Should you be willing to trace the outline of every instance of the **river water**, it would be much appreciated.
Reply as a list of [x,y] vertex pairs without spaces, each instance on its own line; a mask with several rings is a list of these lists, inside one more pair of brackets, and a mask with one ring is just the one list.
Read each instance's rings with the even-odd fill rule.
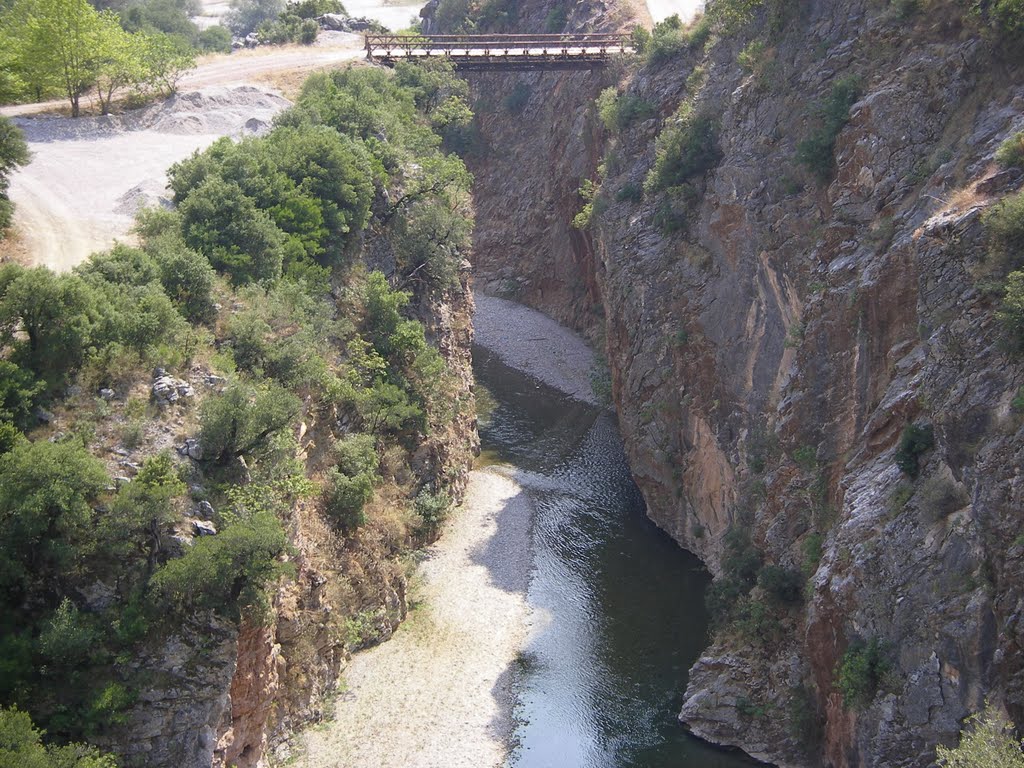
[[517,662],[513,744],[506,768],[732,768],[757,764],[739,753],[720,751],[688,735],[676,719],[690,667],[706,644],[708,620],[702,598],[710,578],[697,559],[676,545],[645,517],[643,500],[630,475],[612,413],[570,399],[505,365],[479,347],[473,355],[477,382],[492,396],[492,407],[481,417],[480,432],[485,460],[505,464],[530,497],[535,509],[532,531],[533,566],[527,594],[531,617],[531,635]]

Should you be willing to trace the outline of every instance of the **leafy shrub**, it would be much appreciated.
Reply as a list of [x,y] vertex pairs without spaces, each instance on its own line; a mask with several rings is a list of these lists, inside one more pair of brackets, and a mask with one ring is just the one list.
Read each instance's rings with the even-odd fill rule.
[[1003,274],[1024,268],[1024,192],[1019,192],[1005,198],[988,209],[982,219],[988,243],[988,258],[994,268]]
[[1024,754],[1021,743],[1016,738],[1013,724],[997,709],[991,705],[987,705],[984,710],[969,717],[961,734],[959,746],[953,749],[940,745],[936,748],[937,763],[944,768],[1024,768]]
[[755,72],[758,68],[766,51],[766,43],[762,40],[754,40],[741,50],[737,57],[737,62],[743,70],[749,74]]
[[767,646],[778,642],[782,628],[775,609],[771,606],[750,597],[746,597],[739,600],[734,611],[733,621],[736,630],[744,639],[753,644]]
[[777,601],[786,604],[793,604],[799,602],[802,597],[803,578],[800,573],[794,570],[775,565],[768,565],[761,569],[758,575],[758,585],[770,596]]
[[362,474],[373,476],[378,472],[379,459],[376,448],[376,440],[372,435],[355,433],[347,435],[336,443],[334,449],[334,455],[339,471],[350,477]]
[[817,117],[822,125],[808,137],[800,141],[797,146],[797,160],[817,176],[823,183],[831,178],[834,168],[834,151],[837,137],[849,119],[849,110],[858,99],[861,91],[860,79],[852,75],[840,79],[833,86],[828,96],[816,108]]
[[850,644],[843,656],[836,671],[836,686],[843,698],[844,706],[850,709],[859,709],[868,706],[874,698],[883,677],[890,667],[884,656],[882,646],[876,637],[866,642],[857,638]]
[[23,429],[29,426],[33,412],[43,386],[31,373],[6,360],[0,360],[0,422],[8,422]]
[[200,409],[200,441],[205,459],[225,466],[237,458],[265,449],[275,434],[288,428],[300,412],[302,404],[298,398],[277,385],[269,382],[261,385],[234,384],[223,393],[206,398]]
[[931,425],[922,426],[911,424],[905,427],[895,454],[895,463],[903,472],[912,478],[916,478],[919,472],[919,457],[934,446],[934,433]]
[[1009,138],[1001,144],[995,155],[995,160],[1005,167],[1024,167],[1024,131],[1021,131]]
[[803,557],[801,564],[801,572],[804,577],[809,579],[817,569],[823,553],[823,541],[824,537],[819,533],[814,532],[807,535],[801,544],[801,549]]
[[654,105],[641,97],[630,93],[619,94],[615,87],[609,87],[601,92],[597,100],[598,111],[601,119],[607,130],[612,131],[623,131],[635,122],[648,119],[655,114]]
[[619,202],[639,202],[643,196],[643,189],[642,185],[632,182],[627,182],[620,187],[616,194],[616,200]]
[[997,315],[1002,324],[1007,335],[1008,344],[1013,351],[1018,352],[1024,349],[1024,271],[1019,270],[1010,273],[1006,280],[1003,300]]
[[999,33],[1008,38],[1016,40],[1024,37],[1024,0],[995,0],[989,9],[990,16]]
[[0,116],[0,240],[4,235],[4,231],[10,226],[13,208],[8,196],[10,174],[20,166],[26,165],[30,159],[27,145],[21,132],[7,117]]
[[725,547],[722,560],[722,566],[725,573],[748,587],[752,587],[756,582],[763,560],[760,552],[755,546],[748,531],[740,528],[733,528],[725,536],[723,540]]
[[213,289],[215,274],[208,260],[190,248],[176,235],[166,235],[146,240],[145,251],[152,256],[159,268],[159,279],[166,293],[185,318],[193,322],[211,323],[214,317]]
[[188,246],[204,254],[215,268],[229,275],[235,285],[254,281],[267,282],[280,278],[284,254],[284,235],[265,211],[259,209],[253,200],[247,197],[238,186],[215,177],[210,177],[189,194],[180,207],[184,240]]
[[333,468],[328,474],[323,493],[324,510],[327,516],[347,533],[351,533],[366,523],[364,507],[373,498],[373,477],[369,473],[363,472],[350,477]]
[[714,167],[722,157],[717,142],[718,124],[710,115],[698,111],[688,102],[684,102],[656,139],[654,164],[645,181],[645,193],[654,193],[680,185]]
[[691,184],[682,184],[665,189],[655,207],[652,219],[653,225],[661,232],[667,235],[678,232],[685,232],[688,228],[691,218],[699,203],[700,197],[695,187]]
[[439,200],[423,200],[410,207],[396,224],[393,243],[402,268],[407,274],[422,278],[435,287],[443,289],[452,287],[457,283],[460,265],[470,249],[471,228],[469,219],[455,205]]
[[153,592],[172,609],[183,615],[202,609],[209,609],[237,620],[244,612],[259,616],[266,606],[265,586],[285,572],[277,560],[287,550],[287,536],[276,516],[269,512],[258,512],[246,518],[233,520],[216,535],[197,538],[183,556],[168,562],[154,574],[151,584]]
[[565,27],[568,20],[568,12],[565,5],[560,4],[551,8],[548,13],[545,20],[545,32],[549,34],[553,34],[561,32]]
[[647,66],[656,66],[680,55],[688,50],[693,50],[703,47],[711,33],[710,18],[706,16],[699,18],[688,26],[683,23],[678,15],[673,15],[656,24],[650,35],[634,32],[633,45],[638,53],[645,54]]
[[446,492],[435,492],[425,486],[417,495],[414,501],[414,511],[421,521],[422,527],[431,532],[437,531],[446,518],[452,506],[452,499]]
[[731,620],[734,609],[740,599],[749,592],[749,587],[744,585],[732,577],[723,576],[716,578],[705,594],[705,604],[714,626],[723,626]]
[[230,30],[218,24],[209,27],[201,31],[198,38],[198,47],[205,52],[230,53],[232,49],[232,40]]
[[803,471],[813,471],[817,466],[817,462],[816,447],[809,445],[805,445],[798,448],[793,452],[792,457],[795,464]]
[[93,516],[93,505],[107,487],[109,480],[102,464],[76,442],[58,443],[21,441],[0,459],[0,584],[14,595],[49,589],[50,579],[67,578],[81,571],[87,558],[96,550],[97,542]]
[[528,104],[532,90],[526,83],[521,82],[517,82],[508,94],[503,98],[502,103],[505,110],[514,115],[520,114]]
[[14,708],[0,708],[0,764],[7,768],[117,768],[119,763],[113,755],[102,754],[96,749],[85,744],[71,744],[63,746],[46,745],[42,742],[43,732],[36,728],[29,715]]
[[888,506],[891,513],[898,514],[915,494],[915,489],[912,484],[903,482],[899,484],[894,490],[890,497]]

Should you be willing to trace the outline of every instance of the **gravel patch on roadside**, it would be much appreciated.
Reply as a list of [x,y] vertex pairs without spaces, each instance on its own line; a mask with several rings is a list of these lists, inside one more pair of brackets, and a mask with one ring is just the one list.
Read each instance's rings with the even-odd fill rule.
[[505,364],[517,369],[581,401],[595,405],[599,403],[593,392],[590,377],[594,364],[594,354],[580,336],[538,311],[508,300],[476,293],[474,297],[476,308],[474,318],[475,342],[498,356]]

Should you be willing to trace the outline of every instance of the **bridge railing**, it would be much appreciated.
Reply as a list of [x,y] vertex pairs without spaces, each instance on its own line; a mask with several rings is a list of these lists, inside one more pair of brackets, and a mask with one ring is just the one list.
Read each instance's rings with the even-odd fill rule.
[[632,47],[630,35],[605,33],[583,34],[539,34],[450,35],[423,35],[369,34],[365,35],[365,46],[368,57],[394,57],[396,53],[410,55],[416,52],[462,53],[466,55],[478,51],[484,55],[500,55],[533,50],[560,52],[597,49],[602,52],[613,50],[624,52]]

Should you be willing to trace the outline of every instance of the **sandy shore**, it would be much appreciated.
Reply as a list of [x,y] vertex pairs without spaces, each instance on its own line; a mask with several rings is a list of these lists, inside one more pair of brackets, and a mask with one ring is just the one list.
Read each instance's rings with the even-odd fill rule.
[[[527,639],[531,614],[525,597],[533,562],[531,529],[534,506],[509,467],[491,466],[472,471],[464,504],[452,514],[442,535],[418,569],[418,605],[390,641],[355,656],[344,675],[344,694],[338,698],[333,720],[296,738],[297,766],[308,768],[459,768],[492,768],[502,764],[507,754],[517,656]],[[510,302],[478,296],[476,322],[479,342],[513,365],[568,393],[588,397],[592,354],[580,338],[540,313]]]

